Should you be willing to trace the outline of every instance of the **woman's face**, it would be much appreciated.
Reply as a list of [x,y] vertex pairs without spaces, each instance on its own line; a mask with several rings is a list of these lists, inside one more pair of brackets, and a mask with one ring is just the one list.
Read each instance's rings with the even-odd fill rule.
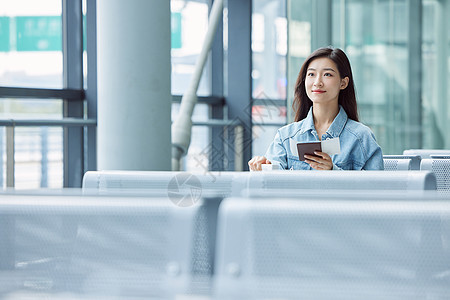
[[346,77],[341,79],[339,72],[335,63],[331,59],[324,57],[318,58],[311,61],[307,69],[305,81],[305,85],[307,96],[316,104],[337,104],[338,102],[339,92],[347,87],[349,79]]

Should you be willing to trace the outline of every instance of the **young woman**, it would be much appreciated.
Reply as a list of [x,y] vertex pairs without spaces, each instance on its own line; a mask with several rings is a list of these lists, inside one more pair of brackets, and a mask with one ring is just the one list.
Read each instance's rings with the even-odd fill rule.
[[[380,170],[384,169],[382,150],[376,141],[373,133],[368,127],[359,122],[358,117],[355,91],[350,63],[344,52],[337,48],[326,47],[317,49],[306,60],[302,66],[296,82],[293,106],[295,113],[295,122],[280,128],[264,156],[257,156],[251,159],[248,163],[250,170],[256,171],[261,169],[261,164],[279,164],[281,169],[306,170],[310,169],[323,170]],[[305,155],[305,161],[300,161],[295,145],[300,142],[309,142],[330,139],[339,137],[340,153],[330,156],[323,152],[316,152],[312,155]]]

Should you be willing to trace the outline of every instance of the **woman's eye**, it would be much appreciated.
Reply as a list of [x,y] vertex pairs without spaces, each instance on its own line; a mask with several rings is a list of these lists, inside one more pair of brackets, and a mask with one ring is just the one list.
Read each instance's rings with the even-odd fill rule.
[[312,73],[307,73],[307,76],[314,76],[314,74]]
[[330,73],[325,73],[324,76],[332,76],[332,74]]

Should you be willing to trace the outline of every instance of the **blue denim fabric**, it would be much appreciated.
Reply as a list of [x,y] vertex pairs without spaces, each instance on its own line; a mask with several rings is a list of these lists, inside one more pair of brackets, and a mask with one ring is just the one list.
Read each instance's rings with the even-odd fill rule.
[[[322,140],[339,137],[340,143],[341,153],[332,156],[333,165],[333,169],[338,170],[384,170],[382,150],[375,140],[375,136],[369,128],[361,123],[349,119],[344,109],[340,105],[340,110],[333,122],[326,132],[322,137]],[[306,118],[298,122],[294,122],[279,129],[273,141],[264,156],[274,164],[279,164],[282,169],[307,170],[313,169],[306,163],[299,160],[298,153],[292,153],[290,144],[291,138],[293,143],[319,141],[318,135],[314,125],[313,117],[312,106]]]

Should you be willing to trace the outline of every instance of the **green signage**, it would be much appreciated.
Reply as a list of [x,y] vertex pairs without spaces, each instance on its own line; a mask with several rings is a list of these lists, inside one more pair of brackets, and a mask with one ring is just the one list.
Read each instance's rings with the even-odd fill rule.
[[10,50],[10,18],[8,17],[0,17],[0,52],[9,52]]
[[182,36],[181,23],[182,17],[181,13],[177,12],[171,14],[171,48],[174,49],[178,49],[182,47]]
[[62,51],[62,20],[61,16],[21,16],[16,18],[16,25],[17,51]]

